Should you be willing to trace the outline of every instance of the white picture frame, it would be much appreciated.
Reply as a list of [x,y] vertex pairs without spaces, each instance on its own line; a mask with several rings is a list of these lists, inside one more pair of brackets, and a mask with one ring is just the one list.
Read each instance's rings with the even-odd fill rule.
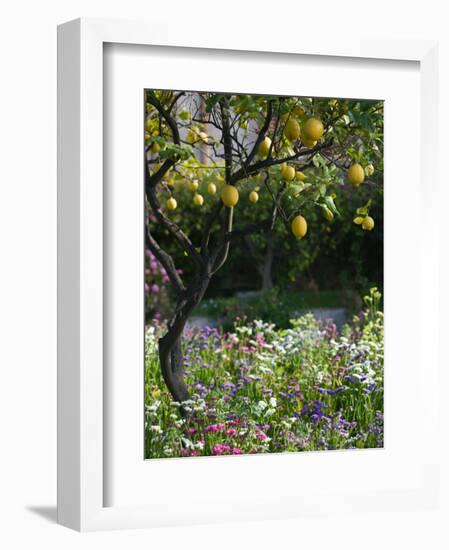
[[[351,39],[333,36],[318,40],[306,35],[277,37],[267,53],[263,39],[252,33],[231,38],[216,25],[192,40],[189,30],[174,22],[169,40],[163,28],[140,22],[81,19],[61,25],[58,29],[58,517],[59,523],[78,530],[129,528],[307,515],[319,513],[327,514],[338,503],[344,503],[348,511],[364,505],[367,509],[385,505],[417,507],[434,503],[438,486],[435,467],[438,462],[437,447],[431,446],[413,462],[415,481],[403,487],[353,493],[335,486],[325,505],[321,504],[321,491],[303,498],[295,487],[278,502],[273,488],[264,500],[237,492],[232,500],[228,497],[214,500],[206,494],[190,507],[172,505],[170,510],[155,497],[153,504],[127,501],[126,505],[104,505],[108,491],[105,485],[105,417],[104,346],[108,344],[104,337],[104,199],[103,176],[104,148],[103,89],[105,44],[122,44],[161,47],[167,56],[176,56],[176,48],[204,48],[204,55],[221,50],[231,59],[240,52],[265,52],[272,64],[288,56],[326,56],[332,65],[332,60],[387,60],[419,63],[420,123],[420,147],[419,196],[410,199],[421,216],[419,288],[419,309],[422,318],[437,318],[438,287],[433,277],[438,270],[438,222],[432,214],[437,200],[438,182],[433,155],[437,149],[436,134],[430,130],[436,126],[437,117],[436,84],[438,63],[436,43],[418,40],[398,41]],[[436,418],[438,412],[436,394],[439,361],[436,328],[418,322],[421,339],[427,350],[427,364],[423,365],[423,358],[417,360],[415,390],[420,383],[427,391],[428,418]],[[207,463],[196,461],[194,468],[208,470],[208,475],[229,469],[226,462],[213,459]],[[260,468],[271,464],[266,457],[242,457],[243,461],[256,460]],[[295,455],[283,456],[283,466],[294,468]],[[307,460],[324,462],[322,453]],[[180,461],[171,461],[166,468],[179,467]],[[341,455],[333,454],[332,460],[341,462]]]

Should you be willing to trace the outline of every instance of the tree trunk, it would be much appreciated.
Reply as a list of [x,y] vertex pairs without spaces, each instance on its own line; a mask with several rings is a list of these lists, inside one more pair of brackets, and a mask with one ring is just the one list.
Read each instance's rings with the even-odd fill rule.
[[165,335],[159,339],[159,355],[162,375],[167,386],[174,400],[181,403],[189,399],[190,395],[184,379],[184,359],[182,351],[182,334],[188,319],[193,309],[200,303],[209,284],[210,280],[210,275],[202,275],[188,288],[184,296],[179,299],[173,316],[168,325],[168,329]]

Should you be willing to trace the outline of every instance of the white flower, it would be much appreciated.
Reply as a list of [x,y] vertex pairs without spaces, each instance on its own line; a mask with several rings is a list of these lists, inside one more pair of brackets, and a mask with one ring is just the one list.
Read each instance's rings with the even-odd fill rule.
[[153,425],[151,426],[150,427],[151,431],[155,432],[156,433],[162,433],[162,429],[161,426],[157,425]]
[[150,412],[155,412],[157,410],[161,403],[161,401],[155,401],[152,405],[148,406],[147,407],[147,411]]
[[270,406],[274,408],[278,407],[277,406],[277,401],[275,397],[271,397],[270,400]]

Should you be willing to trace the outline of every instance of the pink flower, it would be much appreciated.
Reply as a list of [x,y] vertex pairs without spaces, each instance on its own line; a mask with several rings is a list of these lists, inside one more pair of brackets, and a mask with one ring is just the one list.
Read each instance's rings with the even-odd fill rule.
[[153,284],[151,288],[151,289],[153,293],[158,293],[160,290],[160,288],[157,284]]
[[231,447],[229,445],[221,444],[217,444],[212,447],[212,454],[217,455],[221,455],[231,451]]
[[237,433],[235,429],[231,428],[225,431],[226,435],[233,436],[237,434],[235,433]]
[[260,441],[264,441],[268,438],[267,437],[264,433],[260,432],[256,434],[256,436]]
[[214,424],[206,427],[206,432],[217,432],[224,429],[226,425],[222,424]]
[[196,429],[192,427],[193,428],[189,428],[186,430],[186,434],[191,435],[195,433],[196,431]]
[[243,454],[243,450],[237,447],[233,447],[232,450],[232,454],[235,455],[239,455]]
[[148,292],[149,292],[150,288],[150,287],[146,282],[145,285],[145,291]]

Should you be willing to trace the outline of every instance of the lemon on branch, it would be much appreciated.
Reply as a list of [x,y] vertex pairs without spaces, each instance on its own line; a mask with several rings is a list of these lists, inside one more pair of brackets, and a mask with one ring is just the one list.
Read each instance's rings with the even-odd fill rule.
[[314,141],[318,141],[322,136],[324,132],[324,128],[323,124],[320,119],[314,118],[309,118],[306,122],[303,128],[303,133],[304,139],[310,141],[310,142]]
[[307,147],[308,148],[313,148],[317,143],[317,141],[316,140],[312,140],[305,138],[303,138],[302,141],[303,145]]
[[270,150],[271,144],[271,140],[267,135],[260,143],[258,147],[258,151],[260,156],[264,158],[268,156]]
[[215,184],[211,182],[208,186],[208,190],[207,188],[209,194],[214,195],[216,192],[216,186]]
[[302,238],[306,235],[307,231],[307,223],[304,217],[300,215],[299,215],[294,218],[292,222],[291,227],[292,232],[297,239],[301,239]]
[[296,171],[294,167],[288,165],[284,165],[286,166],[281,167],[281,173],[283,177],[286,181],[291,182],[295,177]]
[[327,221],[332,222],[334,219],[334,215],[332,211],[325,205],[322,205],[322,210],[323,214]]
[[254,190],[250,192],[249,197],[250,202],[255,203],[258,201],[259,197],[258,193]]
[[357,186],[358,186],[364,181],[365,177],[365,173],[361,165],[357,163],[356,163],[350,166],[347,174],[348,176],[348,181],[353,184]]
[[221,194],[221,199],[225,206],[232,208],[238,203],[239,197],[239,192],[235,186],[226,184],[222,189]]
[[366,216],[363,220],[362,225],[362,229],[363,229],[367,231],[371,231],[374,227],[375,224],[373,218],[369,216]]
[[300,136],[300,126],[296,119],[292,117],[290,117],[287,122],[284,129],[284,135],[289,141],[293,142],[298,140]]
[[194,192],[198,189],[199,185],[199,183],[197,179],[196,179],[189,181],[189,189],[193,192]]
[[169,210],[175,210],[177,207],[177,202],[175,198],[173,196],[166,201],[166,205]]
[[161,149],[160,145],[156,142],[152,142],[154,143],[151,146],[151,153],[155,154],[159,153],[159,152]]
[[297,181],[304,181],[306,177],[304,173],[300,171],[297,171],[295,176]]
[[202,206],[204,202],[204,200],[203,196],[197,193],[198,194],[195,194],[193,198],[193,203],[194,201],[195,206]]

